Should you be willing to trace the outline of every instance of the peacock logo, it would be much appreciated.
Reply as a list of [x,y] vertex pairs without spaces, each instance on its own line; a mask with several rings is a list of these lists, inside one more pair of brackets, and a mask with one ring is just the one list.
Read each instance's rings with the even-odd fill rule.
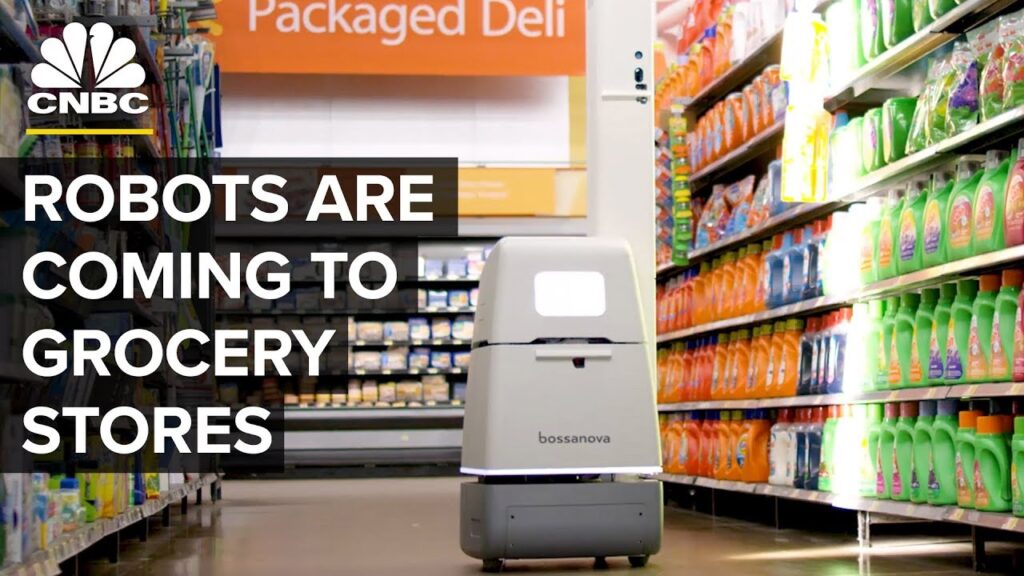
[[[38,88],[49,91],[36,93],[29,98],[28,105],[32,112],[45,115],[57,112],[64,114],[72,112],[80,114],[113,114],[121,111],[131,114],[143,114],[149,107],[147,94],[130,91],[141,87],[147,78],[143,66],[133,61],[136,55],[136,43],[128,38],[114,38],[114,29],[107,23],[96,23],[88,29],[78,22],[66,25],[61,38],[53,37],[42,42],[40,52],[44,61],[34,66],[31,73],[32,82]],[[92,77],[87,80],[86,72],[92,70]],[[87,52],[91,62],[86,63]]]

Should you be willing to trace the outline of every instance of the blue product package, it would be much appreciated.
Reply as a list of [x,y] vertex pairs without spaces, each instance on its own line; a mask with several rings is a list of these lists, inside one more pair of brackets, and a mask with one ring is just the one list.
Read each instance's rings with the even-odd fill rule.
[[427,307],[434,308],[442,308],[448,306],[448,291],[444,290],[429,290],[427,296]]
[[456,382],[453,387],[453,395],[454,399],[460,402],[466,402],[466,394],[467,382]]
[[452,364],[452,357],[450,352],[434,350],[430,352],[430,368],[445,369],[451,368]]
[[422,317],[414,317],[409,319],[409,339],[414,341],[429,340],[431,336],[430,325],[427,319]]
[[451,259],[447,261],[446,271],[448,277],[463,278],[467,276],[468,265],[466,259]]
[[408,358],[408,366],[410,370],[424,370],[430,367],[430,354],[429,349],[423,348],[413,348],[410,352]]
[[465,290],[451,290],[448,295],[448,306],[454,308],[466,308],[470,305],[469,292]]
[[426,259],[424,265],[424,276],[427,278],[440,278],[444,276],[444,263],[442,260]]

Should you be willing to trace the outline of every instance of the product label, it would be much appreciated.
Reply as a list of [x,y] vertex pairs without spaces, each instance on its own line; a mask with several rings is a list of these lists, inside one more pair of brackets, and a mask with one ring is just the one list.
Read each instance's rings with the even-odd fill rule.
[[1024,498],[1018,478],[1017,466],[1015,462],[1011,462],[1010,474],[1011,480],[1012,499],[1013,507],[1013,514],[1019,516],[1024,514]]
[[973,505],[973,499],[969,482],[960,454],[956,454],[956,473],[957,495],[957,501],[960,506],[969,507]]
[[1013,371],[1013,379],[1016,381],[1024,380],[1024,326],[1022,326],[1022,316],[1024,316],[1024,310],[1018,305],[1014,325]]
[[926,204],[924,218],[924,254],[931,254],[936,253],[940,248],[942,229],[942,219],[938,203],[934,201],[930,201]]
[[974,236],[977,241],[987,241],[991,240],[994,230],[994,212],[995,208],[994,201],[994,193],[991,184],[987,183],[978,190],[974,212]]
[[874,256],[875,240],[870,233],[869,227],[862,236],[861,242],[860,269],[862,274],[869,274],[873,271],[874,263]]
[[933,499],[938,498],[941,487],[936,475],[932,453],[929,453],[929,461],[928,484],[928,488],[930,495]]
[[987,363],[980,345],[977,322],[977,317],[972,317],[969,336],[967,374],[969,379],[985,378],[988,372]]
[[878,450],[875,467],[876,473],[876,494],[880,496],[884,495],[886,490],[886,486],[882,461],[882,454],[881,450]]
[[981,473],[980,466],[980,459],[976,459],[974,465],[974,506],[979,509],[987,508],[990,504],[990,496]]
[[919,355],[918,340],[918,330],[915,324],[912,335],[911,352],[911,358],[909,376],[910,382],[920,382],[922,378],[922,367]]
[[949,208],[948,230],[950,246],[957,249],[965,249],[970,246],[971,238],[971,225],[972,208],[970,199],[962,195],[958,195],[953,200]]
[[1006,191],[1004,219],[1007,244],[1019,244],[1024,238],[1024,168],[1020,160],[1015,168]]
[[896,345],[897,341],[895,330],[890,340],[889,364],[888,373],[888,380],[890,384],[898,384],[901,380],[901,373]]
[[939,344],[938,331],[938,326],[935,322],[932,329],[929,348],[929,361],[928,376],[929,380],[937,380],[942,378],[945,370],[944,360],[942,356],[942,351]]
[[1009,364],[1006,357],[1006,352],[1002,344],[1001,329],[999,315],[998,313],[993,316],[993,325],[991,337],[991,359],[989,373],[985,376],[1004,379],[1010,377]]
[[878,264],[880,268],[890,266],[892,261],[892,255],[893,243],[891,225],[889,218],[883,218],[880,224],[878,254]]
[[959,350],[956,343],[953,317],[951,317],[949,322],[946,357],[945,378],[948,380],[960,380],[963,376],[963,368]]
[[903,495],[903,482],[896,450],[894,449],[892,453],[892,465],[893,469],[892,490],[892,494],[894,497]]
[[747,442],[746,438],[742,438],[737,446],[736,459],[736,464],[741,471],[744,467],[747,459]]
[[908,209],[904,211],[901,217],[899,235],[899,254],[901,262],[906,262],[912,260],[915,255],[917,239],[917,226],[913,211]]

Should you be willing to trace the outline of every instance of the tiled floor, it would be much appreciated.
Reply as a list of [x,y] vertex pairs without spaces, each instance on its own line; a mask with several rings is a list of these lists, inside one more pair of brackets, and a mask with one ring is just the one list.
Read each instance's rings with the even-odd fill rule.
[[[154,528],[148,545],[125,544],[121,563],[115,566],[101,559],[82,564],[82,573],[99,575],[216,576],[384,575],[441,576],[479,573],[480,564],[460,553],[458,537],[458,478],[396,479],[260,481],[227,481],[223,488],[224,500],[214,505],[192,506],[187,520],[175,515],[171,529]],[[670,509],[666,510],[663,549],[643,570],[631,570],[624,559],[612,559],[608,572],[637,575],[710,574],[756,576],[841,576],[863,574],[952,576],[971,574],[969,544],[936,538],[898,539],[894,537],[879,539],[869,556],[862,555],[849,536],[775,530],[765,526]],[[506,573],[577,574],[594,570],[588,560],[508,562]]]

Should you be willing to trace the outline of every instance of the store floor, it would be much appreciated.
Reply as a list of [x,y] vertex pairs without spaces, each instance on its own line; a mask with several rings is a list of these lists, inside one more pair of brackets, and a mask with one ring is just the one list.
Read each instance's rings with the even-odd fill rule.
[[[458,541],[458,478],[435,479],[386,479],[266,481],[225,481],[222,502],[192,506],[184,522],[175,512],[171,529],[154,528],[148,544],[124,544],[120,565],[96,559],[82,566],[84,575],[216,576],[393,575],[440,576],[479,574],[479,563],[461,554]],[[644,570],[631,570],[624,559],[612,559],[609,572],[639,576],[655,574],[742,574],[746,576],[841,576],[863,574],[952,576],[971,574],[969,542],[945,542],[934,537],[910,540],[891,537],[879,540],[869,556],[860,556],[856,545],[848,536],[777,530],[761,525],[670,509],[666,511],[663,549]],[[592,563],[585,560],[509,562],[505,572],[551,575],[578,574],[592,570]]]

